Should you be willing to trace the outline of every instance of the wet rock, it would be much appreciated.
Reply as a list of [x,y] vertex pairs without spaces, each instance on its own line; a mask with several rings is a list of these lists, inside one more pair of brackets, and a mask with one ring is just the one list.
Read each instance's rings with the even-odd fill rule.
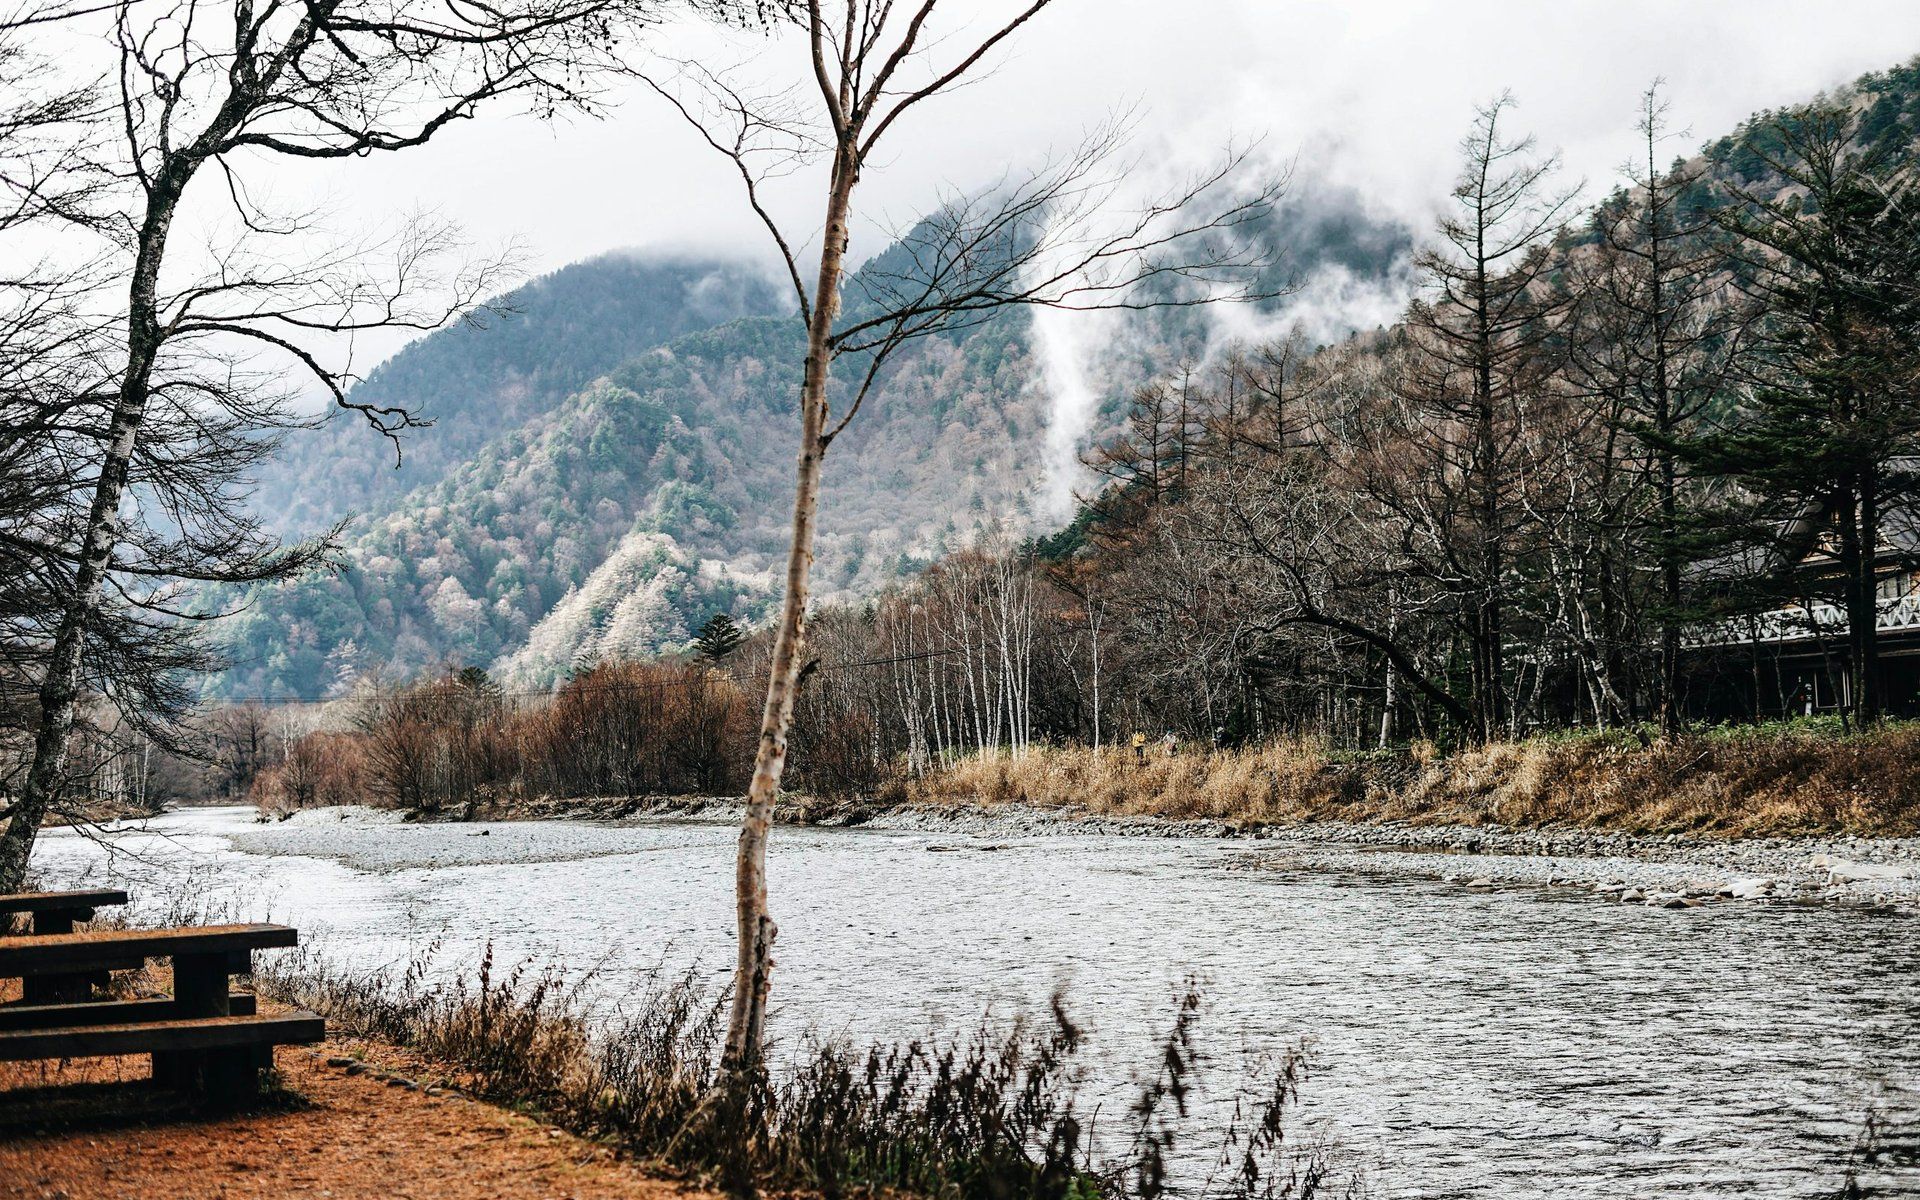
[[1916,870],[1911,864],[1889,864],[1881,862],[1859,862],[1825,854],[1817,854],[1807,864],[1811,869],[1827,871],[1829,883],[1844,883],[1862,881],[1906,880],[1916,878]]

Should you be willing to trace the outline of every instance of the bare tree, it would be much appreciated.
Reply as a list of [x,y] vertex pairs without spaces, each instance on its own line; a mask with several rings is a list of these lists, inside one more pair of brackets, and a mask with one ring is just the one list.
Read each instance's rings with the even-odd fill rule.
[[[247,0],[179,6],[140,0],[114,0],[110,7],[119,181],[125,190],[111,234],[123,292],[96,466],[38,691],[38,727],[31,766],[0,845],[0,889],[19,884],[36,832],[61,785],[89,641],[114,582],[135,569],[164,577],[269,578],[298,566],[314,548],[285,552],[190,474],[170,495],[183,516],[212,518],[205,537],[186,536],[157,562],[127,550],[122,514],[130,496],[142,497],[137,469],[157,418],[179,423],[187,448],[207,441],[230,448],[280,419],[272,380],[292,368],[391,436],[418,423],[406,412],[355,404],[348,395],[352,366],[339,364],[337,344],[373,327],[425,328],[442,323],[490,286],[492,271],[442,267],[454,252],[446,226],[418,222],[384,243],[289,255],[248,253],[248,239],[305,237],[303,223],[269,215],[251,200],[247,173],[265,157],[331,161],[415,147],[491,102],[517,96],[539,111],[588,100],[583,81],[610,62],[615,40],[643,11],[627,0],[517,0],[501,5],[444,5],[425,0],[315,0],[296,6]],[[205,176],[224,192],[243,231],[236,246],[210,248],[204,271],[181,283],[173,230],[190,189]],[[199,453],[160,458],[178,467]]]
[[[1656,707],[1666,733],[1680,728],[1679,683],[1681,628],[1686,619],[1683,580],[1689,485],[1674,443],[1687,434],[1715,400],[1726,395],[1746,346],[1749,313],[1725,294],[1726,247],[1718,244],[1706,205],[1697,204],[1704,168],[1691,164],[1662,165],[1663,149],[1672,138],[1658,81],[1643,94],[1638,122],[1639,148],[1625,169],[1629,187],[1600,206],[1595,220],[1601,239],[1591,254],[1571,262],[1581,311],[1569,363],[1574,376],[1601,403],[1609,430],[1628,443],[1607,453],[1632,468],[1633,479],[1608,482],[1607,492],[1626,492],[1605,520],[1625,532],[1655,566],[1653,617],[1659,625]],[[1639,568],[1625,562],[1607,575],[1622,576]]]
[[[977,323],[1008,307],[1142,308],[1251,297],[1258,256],[1240,235],[1269,210],[1276,188],[1232,189],[1246,155],[1229,153],[1220,167],[1183,182],[1116,221],[1097,220],[1122,187],[1124,123],[1109,124],[1072,152],[978,195],[957,197],[905,233],[897,260],[861,271],[852,303],[842,307],[857,184],[913,110],[979,76],[995,53],[1052,3],[1034,0],[972,40],[935,34],[938,0],[899,6],[888,0],[810,0],[774,14],[773,35],[801,55],[814,92],[805,103],[752,96],[717,72],[686,62],[646,68],[645,77],[735,169],[781,257],[807,331],[795,493],[783,604],[776,633],[754,769],[737,855],[737,962],[725,1057],[732,1079],[758,1070],[775,931],[766,896],[766,844],[793,716],[824,456],[860,409],[894,351],[916,338]],[[808,166],[825,167],[818,258],[802,266],[803,243],[774,217],[766,195],[768,179]],[[848,379],[835,386],[834,365],[845,358],[855,365]]]
[[1577,190],[1553,187],[1557,158],[1536,156],[1531,138],[1508,136],[1503,125],[1513,100],[1504,94],[1480,110],[1473,128],[1461,142],[1462,170],[1453,193],[1457,209],[1439,224],[1443,245],[1421,257],[1434,294],[1411,309],[1407,324],[1413,350],[1403,386],[1426,418],[1442,455],[1441,476],[1460,496],[1457,520],[1436,544],[1448,558],[1460,592],[1462,619],[1471,653],[1473,736],[1484,740],[1508,731],[1506,600],[1517,477],[1515,456],[1524,434],[1526,404],[1547,376],[1540,359],[1549,346],[1559,302],[1550,291],[1551,241],[1570,213]]

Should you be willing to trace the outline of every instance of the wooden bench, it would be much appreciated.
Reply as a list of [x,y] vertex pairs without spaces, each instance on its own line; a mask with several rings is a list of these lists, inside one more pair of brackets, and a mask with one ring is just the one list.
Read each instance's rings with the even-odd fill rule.
[[31,923],[30,932],[40,935],[70,933],[76,923],[91,920],[98,908],[125,905],[129,902],[127,892],[116,889],[90,889],[70,891],[0,894],[0,919],[22,914],[28,915]]
[[323,1019],[309,1012],[257,1015],[250,996],[229,992],[231,975],[251,973],[253,951],[297,945],[297,931],[284,925],[248,924],[154,930],[112,930],[0,939],[0,977],[73,976],[165,956],[172,963],[172,999],[0,1007],[0,1061],[151,1054],[155,1081],[163,1086],[198,1091],[217,1104],[236,1103],[257,1092],[260,1070],[270,1065],[274,1045],[317,1042],[325,1036]]
[[[117,889],[89,889],[70,891],[0,894],[0,933],[18,915],[25,914],[28,918],[30,934],[41,935],[72,933],[77,923],[91,920],[99,908],[128,904],[128,893]],[[23,999],[27,1004],[42,1005],[87,1000],[95,984],[105,984],[108,974],[103,971],[92,975],[38,976],[23,981]]]

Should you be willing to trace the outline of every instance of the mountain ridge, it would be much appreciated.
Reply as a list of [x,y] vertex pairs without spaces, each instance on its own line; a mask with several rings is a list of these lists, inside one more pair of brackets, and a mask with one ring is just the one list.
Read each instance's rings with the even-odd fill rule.
[[[771,605],[791,500],[791,403],[797,392],[801,327],[785,314],[736,316],[644,347],[567,395],[495,406],[490,437],[470,437],[478,422],[430,456],[415,486],[390,501],[378,487],[354,494],[379,502],[349,528],[345,566],[337,575],[225,595],[240,612],[222,625],[233,668],[207,683],[209,696],[322,697],[370,670],[402,676],[449,662],[485,666],[523,686],[546,686],[597,660],[676,649],[712,611],[751,623]],[[891,361],[861,417],[837,444],[828,472],[815,575],[823,599],[864,595],[936,559],[992,523],[1031,529],[1054,400],[1027,313],[1011,309],[972,329],[921,339]],[[1302,277],[1394,291],[1413,247],[1409,232],[1369,215],[1357,196],[1297,189],[1272,231]],[[1085,437],[1096,436],[1129,387],[1181,360],[1203,356],[1218,331],[1195,309],[1107,324],[1089,370],[1100,395]],[[468,387],[461,412],[480,410],[524,369],[518,353],[497,355],[494,378],[429,378],[442,392]],[[361,386],[427,377],[453,353],[429,338],[403,352]],[[546,278],[593,282],[595,259]],[[447,432],[435,426],[415,439],[420,445]]]

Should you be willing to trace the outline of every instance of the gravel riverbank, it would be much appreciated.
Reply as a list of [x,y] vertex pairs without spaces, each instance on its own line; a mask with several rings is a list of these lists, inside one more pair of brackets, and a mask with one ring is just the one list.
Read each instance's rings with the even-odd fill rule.
[[[1276,824],[1113,816],[1033,806],[904,805],[889,807],[793,803],[780,810],[780,822],[923,833],[953,840],[934,842],[932,852],[981,852],[1027,837],[1060,836],[1230,839],[1247,844],[1244,868],[1345,871],[1437,879],[1475,890],[1545,887],[1583,888],[1600,901],[1681,908],[1725,902],[1829,904],[1879,913],[1920,912],[1920,838],[1808,837],[1725,838],[1639,834],[1567,828],[1528,829],[1324,821]],[[484,814],[487,819],[572,819],[614,823],[666,820],[736,821],[742,808],[738,799],[664,797],[637,800],[547,802]],[[291,819],[304,823],[348,819],[397,820],[396,814],[353,809],[305,811]]]
[[1567,829],[1520,830],[1492,827],[1414,826],[1323,821],[1283,825],[1121,818],[1012,806],[989,810],[900,808],[873,818],[874,827],[962,833],[982,837],[1082,833],[1093,836],[1217,837],[1249,841],[1248,865],[1419,875],[1482,890],[1547,886],[1584,888],[1602,899],[1680,908],[1728,900],[1840,904],[1878,911],[1920,910],[1920,838],[1778,837],[1738,840]]

